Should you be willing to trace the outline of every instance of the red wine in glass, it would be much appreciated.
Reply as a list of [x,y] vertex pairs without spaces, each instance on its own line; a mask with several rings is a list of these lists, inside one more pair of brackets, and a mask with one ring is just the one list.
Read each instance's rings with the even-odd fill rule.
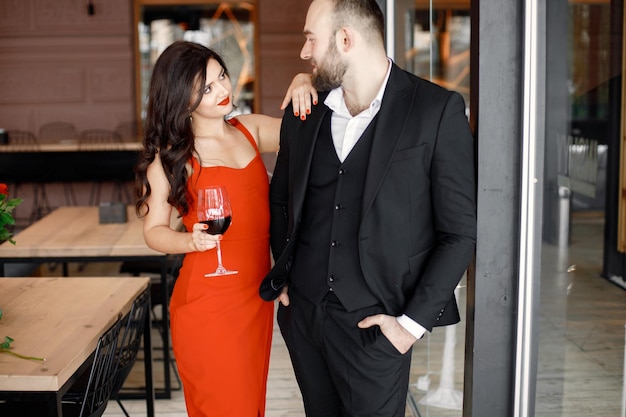
[[227,230],[230,225],[232,218],[230,215],[225,217],[221,217],[219,218],[202,221],[199,222],[208,226],[208,227],[204,232],[215,235],[216,234],[224,234]]
[[[200,189],[198,192],[197,213],[199,222],[208,225],[207,233],[212,234],[224,234],[230,226],[232,219],[232,211],[228,195],[224,186],[213,186]],[[205,277],[209,277],[236,274],[239,271],[229,270],[222,265],[222,259],[220,243],[218,239],[216,247],[217,251],[218,265],[216,271],[205,275]]]

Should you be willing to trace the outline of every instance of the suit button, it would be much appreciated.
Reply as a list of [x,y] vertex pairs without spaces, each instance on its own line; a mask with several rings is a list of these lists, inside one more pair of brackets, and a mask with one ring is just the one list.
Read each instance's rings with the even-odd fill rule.
[[331,247],[338,247],[339,245],[337,241],[332,241],[331,243]]
[[335,210],[340,210],[344,207],[340,204],[336,204],[338,205],[335,205]]
[[330,281],[328,282],[333,282],[335,281],[335,277],[334,275],[330,275],[328,279]]
[[341,170],[340,168],[338,172],[339,174],[340,175],[344,175],[345,173],[345,171],[342,167]]

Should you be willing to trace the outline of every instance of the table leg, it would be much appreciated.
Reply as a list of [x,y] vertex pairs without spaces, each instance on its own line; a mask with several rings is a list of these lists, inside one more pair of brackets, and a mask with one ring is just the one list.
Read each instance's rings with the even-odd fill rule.
[[169,331],[169,311],[168,307],[169,303],[169,292],[167,280],[167,257],[161,257],[161,278],[162,302],[163,340],[163,355],[164,373],[165,395],[166,400],[171,398],[170,356]]
[[62,395],[57,392],[53,395],[48,395],[47,399],[48,417],[63,417],[62,400]]
[[155,397],[153,379],[152,356],[151,331],[151,316],[149,312],[145,316],[144,345],[144,357],[145,379],[146,389],[145,389],[147,413],[147,417],[154,417],[155,413],[154,405]]

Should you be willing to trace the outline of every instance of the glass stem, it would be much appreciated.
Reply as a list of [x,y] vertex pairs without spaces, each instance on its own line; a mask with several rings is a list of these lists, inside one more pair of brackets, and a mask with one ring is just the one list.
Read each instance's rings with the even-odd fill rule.
[[218,269],[223,269],[221,251],[220,242],[218,239],[217,244],[217,251],[218,265]]

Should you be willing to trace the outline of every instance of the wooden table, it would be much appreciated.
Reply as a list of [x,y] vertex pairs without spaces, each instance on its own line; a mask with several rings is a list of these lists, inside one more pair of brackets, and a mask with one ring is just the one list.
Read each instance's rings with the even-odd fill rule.
[[[90,366],[90,359],[96,347],[99,337],[113,324],[120,314],[127,315],[135,298],[149,286],[149,278],[75,277],[32,277],[28,278],[0,278],[0,307],[3,311],[3,316],[0,320],[0,337],[10,336],[14,341],[11,346],[14,351],[23,355],[46,358],[44,363],[17,358],[7,354],[0,354],[0,399],[13,399],[16,395],[27,396],[50,403],[50,416],[62,416],[61,398],[81,372]],[[146,395],[148,415],[154,415],[152,382],[146,374]],[[148,354],[146,362],[152,360]]]
[[[113,262],[139,260],[159,261],[161,267],[160,273],[161,279],[162,300],[168,300],[167,275],[167,255],[150,249],[143,240],[143,221],[136,217],[133,206],[127,206],[127,222],[123,223],[99,224],[99,208],[95,206],[73,206],[69,207],[60,207],[25,229],[15,236],[16,246],[6,242],[0,245],[0,276],[4,276],[4,263],[28,263],[59,262],[63,263],[63,275],[67,276],[67,262]],[[162,335],[163,345],[164,387],[155,389],[157,398],[171,398],[170,356],[169,339],[169,315],[167,302],[163,302],[162,307],[163,331]],[[174,214],[171,221],[177,228],[181,221]]]

